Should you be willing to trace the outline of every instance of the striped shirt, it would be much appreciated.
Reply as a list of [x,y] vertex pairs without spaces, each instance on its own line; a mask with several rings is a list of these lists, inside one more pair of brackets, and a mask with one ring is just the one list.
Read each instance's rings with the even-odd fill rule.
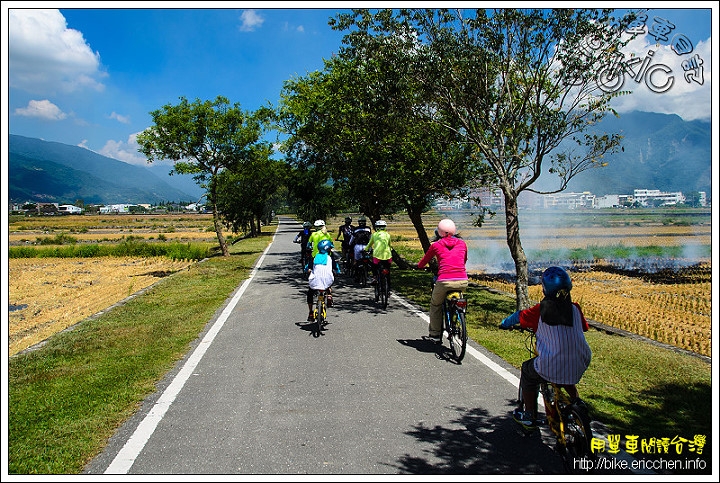
[[534,366],[538,374],[549,382],[560,384],[577,384],[590,364],[592,353],[583,333],[588,329],[588,325],[578,305],[573,302],[573,326],[571,327],[559,324],[552,326],[543,322],[540,316],[539,304],[521,312],[520,321],[522,326],[535,328],[537,337],[537,351],[538,355],[535,359]]

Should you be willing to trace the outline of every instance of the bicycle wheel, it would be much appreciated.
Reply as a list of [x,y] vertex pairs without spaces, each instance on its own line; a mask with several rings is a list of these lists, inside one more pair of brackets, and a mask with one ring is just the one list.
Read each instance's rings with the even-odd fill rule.
[[367,265],[364,261],[360,261],[361,265],[359,268],[359,281],[361,285],[361,286],[365,287],[367,285],[367,281],[368,269]]
[[324,300],[319,296],[316,308],[315,327],[315,335],[316,337],[320,335],[325,324],[325,314],[326,316]]
[[378,280],[374,286],[374,289],[375,303],[377,303],[380,301],[381,293],[380,285],[379,280]]
[[467,339],[467,331],[465,317],[464,313],[455,309],[451,309],[449,316],[449,323],[448,338],[451,349],[456,360],[459,362],[463,359],[466,351]]
[[378,281],[378,285],[380,288],[380,300],[383,310],[387,309],[389,294],[389,279],[387,275],[381,275],[381,279]]
[[582,459],[589,460],[595,460],[596,456],[591,450],[592,432],[590,424],[590,418],[586,411],[575,403],[565,407],[563,420],[564,424],[565,448],[564,455],[563,454],[566,470],[572,472],[581,470],[577,466],[577,462]]

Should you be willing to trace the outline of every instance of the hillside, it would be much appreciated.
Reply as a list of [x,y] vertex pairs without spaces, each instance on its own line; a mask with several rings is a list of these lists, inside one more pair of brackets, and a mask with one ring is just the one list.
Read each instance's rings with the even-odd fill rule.
[[136,166],[103,156],[86,149],[55,142],[51,142],[10,134],[8,150],[9,167],[8,186],[10,201],[21,202],[27,201],[73,203],[80,198],[86,203],[106,204],[117,203],[159,203],[165,201],[173,201],[178,202],[193,201],[197,198],[174,188],[145,168]]
[[[189,176],[174,176],[166,182],[168,167],[156,165],[145,167],[132,165],[74,146],[10,134],[9,139],[9,194],[12,201],[38,201],[72,203],[81,198],[87,203],[155,203],[165,201],[195,201],[203,194]],[[623,152],[603,158],[609,165],[581,173],[570,182],[568,191],[589,191],[598,196],[609,194],[630,194],[637,188],[684,192],[705,191],[711,199],[711,166],[712,142],[710,123],[698,121],[685,122],[677,115],[638,112],[622,114],[619,118],[609,115],[598,126],[605,132],[616,132],[623,135]],[[555,178],[546,171],[533,187],[540,190],[555,189]]]
[[[606,167],[589,170],[575,177],[569,185],[568,191],[589,191],[598,196],[609,194],[630,194],[637,188],[656,189],[667,192],[680,191],[684,193],[695,191],[705,191],[709,197],[711,193],[711,171],[712,139],[710,123],[698,121],[685,122],[678,115],[639,112],[623,113],[619,118],[609,115],[598,125],[605,132],[616,132],[624,136],[622,143],[623,151],[614,155],[608,155],[602,160],[608,163]],[[544,173],[543,185],[549,181]]]

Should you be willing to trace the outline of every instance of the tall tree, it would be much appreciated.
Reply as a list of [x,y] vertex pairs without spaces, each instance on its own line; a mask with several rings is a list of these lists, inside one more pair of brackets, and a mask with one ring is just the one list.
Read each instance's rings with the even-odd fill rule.
[[413,56],[414,46],[395,34],[382,37],[368,37],[355,44],[351,42],[334,57],[325,63],[324,71],[286,82],[282,98],[280,113],[286,132],[292,134],[289,145],[295,153],[294,157],[319,167],[330,175],[334,183],[373,221],[405,209],[410,217],[424,248],[430,244],[421,216],[438,196],[461,196],[467,193],[475,176],[471,168],[479,164],[468,161],[476,152],[472,146],[462,143],[457,135],[417,115],[416,111],[423,107],[418,84],[406,59]]
[[233,169],[252,160],[254,151],[266,149],[266,143],[260,140],[273,114],[269,108],[261,108],[255,112],[243,111],[238,103],[231,105],[227,98],[219,96],[213,101],[202,101],[198,99],[192,103],[182,96],[178,105],[167,105],[150,113],[155,124],[138,135],[137,141],[148,161],[167,159],[174,161],[173,173],[192,174],[200,186],[207,189],[207,200],[212,209],[214,227],[222,254],[229,256],[227,244],[222,232],[222,223],[218,208],[217,175],[225,169]]
[[536,191],[532,184],[545,172],[557,176],[557,188],[544,193],[563,191],[572,177],[588,169],[604,165],[603,155],[618,149],[621,137],[615,133],[588,134],[589,128],[595,127],[611,109],[610,99],[622,92],[607,93],[598,88],[597,72],[611,63],[622,42],[617,25],[609,10],[581,9],[524,10],[520,9],[469,10],[429,9],[378,10],[356,10],[350,14],[340,14],[331,25],[338,30],[355,30],[349,34],[359,41],[391,33],[414,42],[413,70],[424,91],[426,108],[422,113],[476,147],[479,157],[492,173],[486,179],[504,195],[507,243],[515,264],[517,308],[529,306],[527,259],[521,242],[517,200],[521,191]]
[[258,149],[252,159],[233,169],[226,169],[217,175],[217,192],[218,198],[217,205],[223,221],[234,233],[241,231],[249,232],[251,237],[258,236],[261,232],[262,222],[269,220],[269,214],[277,208],[277,194],[284,188],[287,178],[289,169],[287,164],[283,161],[271,159],[271,149],[268,145],[266,150]]

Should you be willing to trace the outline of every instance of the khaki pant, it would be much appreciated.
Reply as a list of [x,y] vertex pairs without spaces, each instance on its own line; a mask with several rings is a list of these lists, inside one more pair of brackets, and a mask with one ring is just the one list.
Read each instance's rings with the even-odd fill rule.
[[441,337],[443,332],[442,307],[444,299],[448,292],[455,291],[459,291],[466,292],[468,285],[468,280],[452,280],[448,281],[439,281],[435,283],[431,298],[429,314],[430,321],[429,328],[429,337]]

